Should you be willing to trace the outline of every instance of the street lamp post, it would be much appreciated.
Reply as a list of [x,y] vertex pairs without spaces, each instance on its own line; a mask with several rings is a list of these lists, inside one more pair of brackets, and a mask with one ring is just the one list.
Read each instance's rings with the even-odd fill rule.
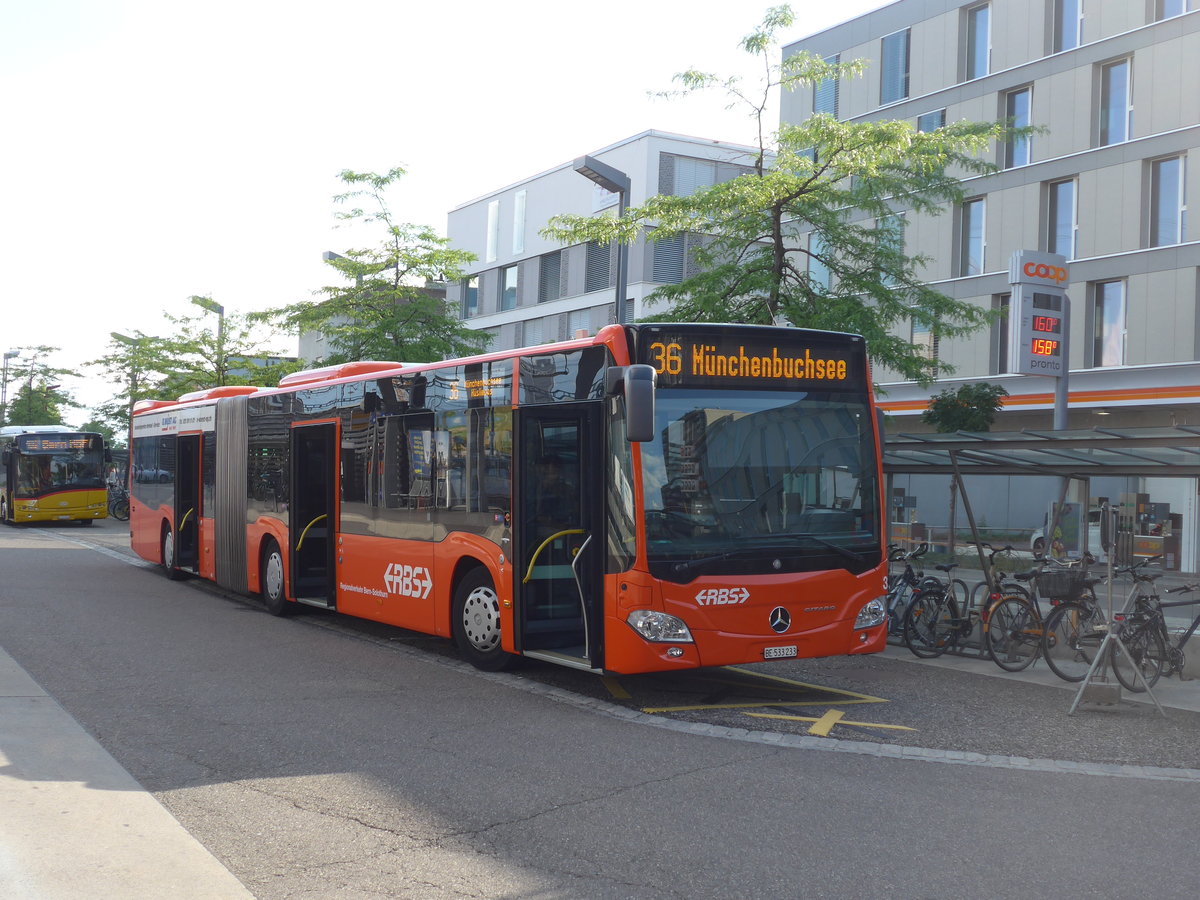
[[21,351],[15,350],[10,350],[3,353],[3,369],[2,380],[0,380],[0,427],[6,424],[7,406],[7,398],[8,364],[10,359],[19,357]]
[[42,417],[44,421],[49,419],[49,396],[60,387],[60,384],[43,384],[43,402]]
[[[631,187],[631,181],[627,174],[592,157],[584,155],[574,162],[573,169],[606,190],[618,194],[618,218],[623,218],[626,210],[628,197]],[[616,297],[616,323],[623,325],[626,321],[626,292],[628,247],[624,241],[618,241],[618,250]]]
[[225,373],[224,335],[223,323],[225,311],[223,305],[215,302],[211,298],[193,295],[189,300],[194,304],[210,312],[217,314],[218,318],[217,341],[217,358],[216,362],[218,386],[223,386]]

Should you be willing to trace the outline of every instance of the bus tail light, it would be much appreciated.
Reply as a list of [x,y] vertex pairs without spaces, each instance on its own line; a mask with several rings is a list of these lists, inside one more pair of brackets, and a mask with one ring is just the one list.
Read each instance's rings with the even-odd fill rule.
[[627,623],[646,640],[654,642],[683,643],[694,643],[693,638],[685,622],[677,617],[653,610],[634,610],[627,618]]
[[886,617],[886,609],[884,598],[876,598],[871,600],[862,607],[856,618],[854,627],[856,630],[874,627],[883,623]]

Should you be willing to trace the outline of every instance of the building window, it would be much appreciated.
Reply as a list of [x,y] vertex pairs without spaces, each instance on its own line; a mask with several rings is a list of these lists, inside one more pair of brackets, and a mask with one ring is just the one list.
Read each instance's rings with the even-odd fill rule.
[[809,237],[808,275],[811,287],[816,291],[826,293],[830,291],[832,284],[832,277],[831,270],[826,261],[826,244],[818,233],[812,232]]
[[523,254],[525,250],[525,236],[527,192],[523,190],[516,193],[514,197],[512,251],[514,256]]
[[487,225],[485,258],[487,262],[493,262],[497,260],[498,256],[499,216],[499,200],[489,201],[487,213]]
[[[915,318],[911,322],[911,342],[915,350],[926,359],[936,362],[938,360],[939,344],[937,333],[930,324],[919,322]],[[936,367],[932,373],[936,378],[937,372]]]
[[944,108],[920,115],[917,119],[917,132],[931,132],[945,125],[945,117],[946,111]]
[[[1012,127],[1018,128],[1031,126],[1031,89],[1026,87],[1021,89],[1008,92],[1005,96],[1005,115]],[[1031,135],[1015,137],[1004,144],[1004,168],[1010,168],[1027,165],[1031,162]]]
[[1172,157],[1154,161],[1151,165],[1151,201],[1150,246],[1161,246],[1182,243],[1186,238],[1185,157]]
[[1162,20],[1181,15],[1192,10],[1193,6],[1192,0],[1156,0],[1156,5],[1155,16],[1156,20]]
[[562,250],[545,254],[540,257],[538,296],[538,303],[556,300],[562,296],[562,281],[561,276]]
[[[839,82],[837,78],[826,78],[815,86],[813,101],[813,114],[827,114],[835,118],[838,117]],[[840,59],[839,54],[825,58],[823,61],[828,64],[837,64]]]
[[478,296],[478,276],[472,276],[462,280],[462,318],[465,319],[473,317],[477,315],[479,311]]
[[966,45],[966,63],[965,80],[976,79],[988,74],[990,70],[990,6],[985,4],[967,10]]
[[1095,285],[1093,315],[1093,367],[1118,366],[1124,364],[1125,323],[1126,319],[1125,286],[1123,281],[1100,282]]
[[1105,146],[1126,141],[1131,137],[1133,119],[1131,81],[1131,61],[1127,59],[1101,66],[1100,115],[1099,144]]
[[993,308],[1000,313],[993,326],[993,349],[995,356],[993,374],[1005,374],[1011,372],[1010,349],[1009,341],[1013,323],[1009,319],[1012,313],[1011,304],[1011,293],[993,296]]
[[962,204],[959,262],[959,277],[981,274],[984,270],[984,259],[985,245],[984,234],[985,202],[984,198],[975,198]]
[[[894,257],[895,265],[897,269],[904,265],[905,234],[906,220],[902,213],[879,218],[877,224],[878,242],[887,254]],[[897,286],[897,280],[890,274],[884,271],[881,280],[886,286],[893,287]]]
[[585,275],[585,293],[607,289],[612,286],[611,277],[612,244],[601,244],[594,242],[589,242],[586,246]]
[[680,234],[675,236],[654,241],[653,260],[653,281],[660,283],[679,283],[683,281],[684,263],[684,252],[685,246],[684,235]]
[[531,319],[524,322],[524,333],[522,341],[525,346],[535,346],[543,343],[543,319]]
[[1068,259],[1074,258],[1077,225],[1076,208],[1076,193],[1074,179],[1047,184],[1047,252],[1060,254]]
[[504,311],[515,309],[517,304],[518,284],[518,265],[512,265],[503,268],[500,272],[500,278],[499,283],[500,287],[499,310]]
[[716,163],[711,160],[703,160],[679,156],[675,158],[673,192],[674,196],[690,196],[700,189],[714,185],[716,181]]
[[590,335],[590,309],[572,310],[568,315],[568,319],[569,337],[574,338],[580,331]]
[[910,31],[906,29],[881,38],[881,105],[893,103],[907,98],[909,94],[909,57]]
[[1082,43],[1082,23],[1083,19],[1082,0],[1055,0],[1055,15],[1053,37],[1053,52],[1059,52],[1076,48]]

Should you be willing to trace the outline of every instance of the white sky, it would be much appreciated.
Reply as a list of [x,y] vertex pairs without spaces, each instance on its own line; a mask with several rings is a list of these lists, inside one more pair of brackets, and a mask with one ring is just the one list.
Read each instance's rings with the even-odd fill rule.
[[[111,331],[165,334],[161,311],[195,314],[189,295],[210,295],[229,312],[247,312],[302,300],[332,280],[320,254],[357,243],[335,227],[333,196],[344,188],[336,176],[343,169],[382,172],[399,165],[409,173],[390,196],[396,218],[445,230],[447,211],[469,200],[650,128],[733,142],[752,142],[749,118],[726,110],[723,95],[667,100],[648,98],[647,92],[671,89],[673,74],[693,67],[753,81],[758,68],[737,45],[772,5],[624,0],[582,4],[550,0],[212,0],[197,4],[159,0],[0,0],[0,102],[5,130],[0,152],[0,349],[44,344],[63,348],[51,363],[80,370],[82,379],[62,378],[63,389],[90,408],[108,398],[113,390],[80,364],[103,354]],[[784,44],[886,5],[886,0],[792,0],[798,21]],[[586,9],[627,25],[625,35],[584,21]],[[294,339],[276,349],[294,354]]]

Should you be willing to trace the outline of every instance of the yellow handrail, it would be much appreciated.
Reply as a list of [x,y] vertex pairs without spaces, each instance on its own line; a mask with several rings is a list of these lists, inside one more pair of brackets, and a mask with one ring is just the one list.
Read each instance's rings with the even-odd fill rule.
[[538,557],[548,544],[560,537],[573,534],[582,534],[586,532],[582,529],[571,529],[558,532],[545,539],[538,547],[533,555],[526,574],[522,582],[524,584],[528,583],[532,577],[532,573]]
[[192,514],[194,512],[194,508],[187,510],[184,516],[179,525],[178,530],[181,534],[188,519]]
[[296,546],[296,552],[299,552],[302,546],[304,538],[312,527],[322,520],[327,518],[327,514],[322,514],[310,522],[304,529]]

